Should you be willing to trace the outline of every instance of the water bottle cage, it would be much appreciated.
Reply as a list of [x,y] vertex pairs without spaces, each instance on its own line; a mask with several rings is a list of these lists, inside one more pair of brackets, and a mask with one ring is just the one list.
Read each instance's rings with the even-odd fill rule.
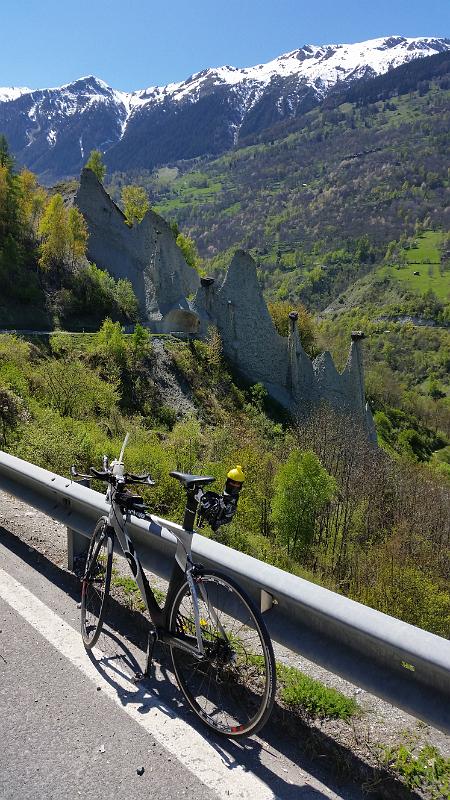
[[238,496],[232,496],[226,493],[220,495],[212,491],[205,491],[200,499],[197,524],[199,528],[206,522],[215,532],[222,525],[230,523],[237,510]]

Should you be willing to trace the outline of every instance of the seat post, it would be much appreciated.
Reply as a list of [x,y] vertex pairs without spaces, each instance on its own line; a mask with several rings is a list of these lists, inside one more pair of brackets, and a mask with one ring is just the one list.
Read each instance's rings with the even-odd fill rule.
[[198,501],[194,498],[197,492],[197,487],[193,486],[193,487],[186,487],[187,496],[187,500],[185,508],[183,523],[183,528],[188,531],[193,531],[198,505]]

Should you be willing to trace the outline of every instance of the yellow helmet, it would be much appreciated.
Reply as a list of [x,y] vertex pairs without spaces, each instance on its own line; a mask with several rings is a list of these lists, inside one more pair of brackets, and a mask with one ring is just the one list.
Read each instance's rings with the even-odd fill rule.
[[227,478],[232,480],[236,482],[243,483],[245,480],[245,476],[242,469],[242,465],[238,465],[227,473]]

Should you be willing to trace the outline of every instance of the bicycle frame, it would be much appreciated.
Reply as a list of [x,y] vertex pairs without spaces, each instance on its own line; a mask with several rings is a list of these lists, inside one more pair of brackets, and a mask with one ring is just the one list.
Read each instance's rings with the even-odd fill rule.
[[[177,541],[174,565],[170,579],[165,603],[163,607],[159,606],[145,574],[126,526],[130,512],[125,517],[115,497],[117,489],[110,484],[107,489],[106,498],[110,505],[107,521],[108,527],[112,528],[139,588],[152,622],[155,627],[158,640],[186,651],[200,660],[204,655],[204,647],[202,638],[197,588],[193,573],[199,568],[191,560],[191,544],[194,531],[193,525],[201,491],[189,490],[185,512],[183,526],[172,532]],[[192,644],[184,638],[167,630],[168,621],[167,615],[175,595],[185,580],[188,582],[193,603],[193,609],[196,637],[196,645]],[[224,632],[215,612],[210,608],[215,624]],[[200,582],[199,590],[204,601],[209,605],[206,594]]]

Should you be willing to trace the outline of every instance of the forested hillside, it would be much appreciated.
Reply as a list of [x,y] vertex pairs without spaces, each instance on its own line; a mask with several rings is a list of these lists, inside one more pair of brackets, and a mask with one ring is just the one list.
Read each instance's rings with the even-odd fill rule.
[[28,343],[13,336],[0,336],[0,447],[64,475],[74,462],[82,469],[100,462],[103,453],[116,455],[126,430],[132,434],[127,452],[128,468],[137,472],[150,470],[156,484],[146,496],[154,511],[181,520],[184,500],[181,486],[168,475],[171,469],[215,475],[219,489],[229,468],[236,463],[244,465],[246,480],[236,519],[217,534],[220,540],[236,548],[444,636],[450,636],[449,531],[446,525],[450,486],[443,475],[407,456],[393,457],[368,445],[365,435],[347,418],[322,409],[301,425],[274,420],[262,386],[238,387],[232,379],[221,356],[220,341],[214,333],[207,341],[188,344],[167,338],[163,349],[181,386],[188,387],[193,413],[182,419],[175,409],[163,404],[168,392],[157,382],[161,343],[138,327],[133,335],[125,336],[118,325],[107,320],[96,335],[53,334],[48,344],[38,339]]
[[35,175],[27,169],[17,172],[5,138],[0,135],[0,281],[1,285],[0,306],[0,327],[38,328],[57,328],[64,324],[74,327],[97,327],[108,314],[124,322],[137,319],[137,302],[128,280],[115,281],[111,276],[86,260],[88,230],[82,215],[75,206],[66,206],[63,195],[57,191],[49,193],[39,185]]

